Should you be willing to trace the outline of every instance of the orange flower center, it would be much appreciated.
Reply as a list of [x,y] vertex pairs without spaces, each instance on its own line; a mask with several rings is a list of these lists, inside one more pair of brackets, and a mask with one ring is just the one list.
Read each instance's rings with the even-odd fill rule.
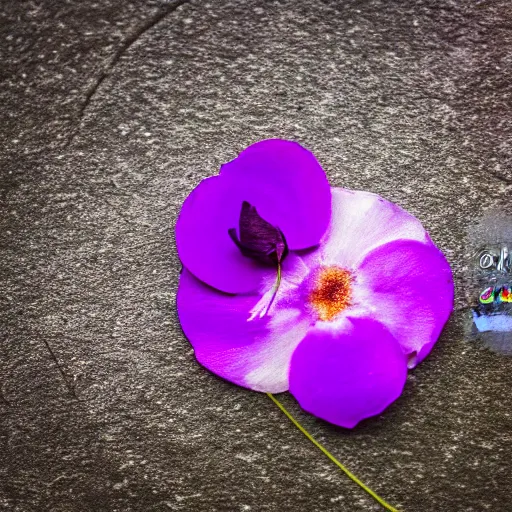
[[321,320],[326,321],[332,320],[342,311],[350,305],[352,292],[351,290],[352,276],[350,272],[340,267],[334,266],[320,268],[317,274],[314,283],[314,287],[307,299]]

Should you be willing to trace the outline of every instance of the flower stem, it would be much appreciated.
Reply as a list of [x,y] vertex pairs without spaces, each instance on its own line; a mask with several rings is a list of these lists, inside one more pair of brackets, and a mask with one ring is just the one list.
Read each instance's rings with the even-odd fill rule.
[[273,303],[278,291],[281,281],[282,274],[281,273],[281,265],[279,261],[277,268],[277,278],[273,288],[273,294],[271,300],[270,300],[265,312],[265,316],[269,311]]
[[276,399],[272,393],[266,393],[270,398],[295,426],[319,449],[333,462],[354,482],[358,485],[377,501],[381,505],[387,510],[391,512],[400,512],[395,508],[393,507],[385,501],[361,481],[352,473],[322,445],[291,415],[280,401]]

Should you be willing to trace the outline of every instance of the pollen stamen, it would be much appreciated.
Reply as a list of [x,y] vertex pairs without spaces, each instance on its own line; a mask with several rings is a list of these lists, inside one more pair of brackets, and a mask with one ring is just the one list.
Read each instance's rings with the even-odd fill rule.
[[315,285],[308,298],[309,302],[317,314],[320,320],[327,321],[333,320],[338,314],[349,306],[351,302],[352,294],[351,283],[352,285],[352,274],[345,269],[335,266],[329,266],[319,270],[315,280]]

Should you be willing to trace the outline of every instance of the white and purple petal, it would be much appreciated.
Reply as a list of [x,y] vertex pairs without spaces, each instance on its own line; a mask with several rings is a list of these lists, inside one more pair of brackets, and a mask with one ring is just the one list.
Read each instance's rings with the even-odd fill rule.
[[[291,356],[297,345],[304,337],[312,321],[303,311],[294,290],[306,268],[296,256],[292,255],[283,264],[287,277],[283,279],[276,298],[272,301],[272,289],[270,281],[269,293],[229,295],[218,291],[204,284],[185,269],[181,274],[177,297],[177,308],[182,329],[193,346],[197,360],[204,366],[217,375],[236,384],[258,391],[271,392],[280,392],[288,390],[288,372]],[[264,314],[270,305],[270,314]]]
[[443,254],[432,242],[424,243],[408,240],[397,240],[380,246],[369,253],[357,268],[354,289],[356,302],[367,307],[367,315],[383,323],[398,340],[404,352],[410,356],[410,368],[423,360],[433,347],[450,315],[453,308],[454,289],[451,270]]
[[405,353],[410,355],[410,367],[414,367],[428,354],[437,340],[453,308],[453,280],[450,268],[442,252],[436,247],[419,221],[397,205],[371,193],[337,188],[333,190],[333,218],[320,249],[304,259],[309,266],[320,265],[336,265],[352,271],[355,277],[353,288],[353,305],[342,314],[354,317],[369,317],[383,323],[398,340]]
[[392,203],[373,193],[332,187],[332,213],[331,222],[322,243],[320,257],[325,264],[335,263],[346,269],[355,269],[368,253],[377,247],[394,240],[403,239],[425,242],[430,240],[419,220],[396,204]]

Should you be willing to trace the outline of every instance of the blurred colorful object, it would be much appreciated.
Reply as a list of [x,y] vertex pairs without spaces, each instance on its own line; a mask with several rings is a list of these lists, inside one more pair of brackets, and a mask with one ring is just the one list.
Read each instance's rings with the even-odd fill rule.
[[512,355],[512,255],[509,248],[512,247],[512,224],[508,215],[506,207],[497,206],[490,208],[483,213],[476,223],[470,226],[468,230],[468,248],[473,260],[470,265],[470,269],[465,287],[468,293],[467,298],[471,305],[471,328],[468,328],[469,339],[477,341],[496,352],[507,355]]

